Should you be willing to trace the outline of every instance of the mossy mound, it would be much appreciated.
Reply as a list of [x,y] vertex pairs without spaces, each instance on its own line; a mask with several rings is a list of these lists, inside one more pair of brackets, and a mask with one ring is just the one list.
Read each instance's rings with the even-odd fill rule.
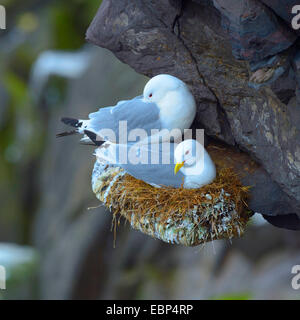
[[102,165],[96,162],[94,169],[92,182],[93,190],[97,197],[101,201],[112,211],[115,223],[118,216],[123,216],[128,220],[132,227],[146,234],[172,244],[180,244],[188,246],[192,246],[218,239],[229,239],[240,236],[244,233],[246,225],[250,217],[247,208],[248,187],[244,187],[237,176],[231,168],[217,168],[218,174],[214,182],[199,189],[190,189],[165,187],[155,188],[127,174],[121,169]]

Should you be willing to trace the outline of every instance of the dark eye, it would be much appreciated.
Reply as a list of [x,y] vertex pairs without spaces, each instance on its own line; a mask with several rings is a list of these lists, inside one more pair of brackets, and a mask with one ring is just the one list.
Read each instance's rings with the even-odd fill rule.
[[152,92],[150,95],[149,93],[149,98],[153,97],[152,96]]
[[189,150],[188,149],[185,153],[185,155],[188,155],[189,154]]

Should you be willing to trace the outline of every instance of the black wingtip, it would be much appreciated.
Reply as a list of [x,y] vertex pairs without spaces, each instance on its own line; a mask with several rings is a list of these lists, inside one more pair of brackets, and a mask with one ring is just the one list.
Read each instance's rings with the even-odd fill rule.
[[97,135],[94,133],[88,130],[84,130],[84,134],[86,134],[91,141],[97,146],[101,146],[105,141],[101,141],[97,139]]
[[67,125],[78,128],[79,126],[80,128],[82,124],[83,123],[78,120],[78,119],[66,117],[62,117],[61,120],[61,121]]

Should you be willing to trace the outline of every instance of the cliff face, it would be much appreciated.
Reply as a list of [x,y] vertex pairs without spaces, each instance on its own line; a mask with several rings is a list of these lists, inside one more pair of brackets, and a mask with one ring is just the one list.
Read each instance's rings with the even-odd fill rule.
[[[284,19],[289,19],[284,13],[283,6],[272,8],[268,7],[270,1],[242,0],[237,7],[236,1],[209,0],[197,1],[165,0],[155,1],[103,0],[100,8],[87,32],[87,40],[99,46],[109,49],[122,61],[133,67],[136,71],[150,77],[162,73],[167,73],[177,76],[189,85],[197,101],[197,116],[194,127],[204,128],[207,135],[224,144],[224,158],[230,158],[230,152],[238,153],[245,152],[242,171],[245,175],[244,182],[253,185],[250,209],[271,216],[293,214],[300,216],[300,135],[299,129],[300,117],[300,107],[296,97],[299,96],[299,57],[296,31],[292,30]],[[262,81],[248,84],[250,75],[258,69],[271,66],[272,81]],[[256,171],[249,172],[245,169],[255,160]],[[292,6],[294,1],[286,0],[286,6]]]

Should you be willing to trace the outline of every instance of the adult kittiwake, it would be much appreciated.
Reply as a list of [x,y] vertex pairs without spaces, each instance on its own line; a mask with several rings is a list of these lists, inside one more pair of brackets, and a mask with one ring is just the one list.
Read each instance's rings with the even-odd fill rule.
[[[105,141],[110,141],[116,143],[126,140],[127,134],[137,129],[143,129],[147,137],[153,136],[153,129],[156,129],[156,134],[166,129],[170,131],[174,129],[179,129],[179,132],[175,138],[182,135],[184,129],[189,129],[195,117],[196,111],[196,104],[193,96],[185,83],[172,75],[162,74],[154,77],[148,81],[144,88],[143,95],[136,97],[132,99],[118,102],[116,106],[100,108],[97,112],[90,113],[88,120],[65,118],[60,119],[66,124],[77,128],[70,132],[64,132],[56,136],[63,136],[78,133],[84,134],[97,145],[101,145]],[[144,139],[140,138],[135,138],[135,141],[140,141]],[[121,128],[121,124],[126,126]]]
[[[95,154],[99,163],[122,168],[127,173],[135,178],[143,181],[155,187],[168,186],[178,188],[182,186],[188,189],[192,189],[199,188],[212,182],[216,176],[216,168],[211,158],[201,143],[192,139],[188,139],[178,144],[174,143],[164,143],[143,145],[135,144],[120,145],[109,142],[104,143],[102,146],[96,149]],[[128,156],[124,160],[124,154]]]

